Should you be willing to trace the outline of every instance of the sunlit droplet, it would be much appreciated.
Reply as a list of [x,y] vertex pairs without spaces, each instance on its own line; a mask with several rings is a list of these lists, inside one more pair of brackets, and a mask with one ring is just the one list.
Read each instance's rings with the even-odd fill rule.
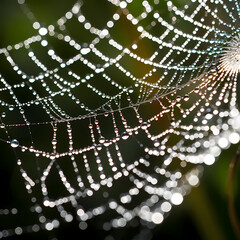
[[103,144],[105,142],[105,138],[104,137],[100,137],[99,139],[99,143]]
[[179,205],[183,202],[183,198],[182,194],[178,193],[173,193],[171,198],[171,202],[175,205]]
[[127,132],[123,132],[121,136],[123,140],[127,140],[129,138],[129,134]]
[[43,36],[45,36],[48,32],[49,31],[45,28],[43,27],[39,29],[39,34]]
[[20,145],[19,144],[18,140],[14,139],[15,140],[12,140],[10,144],[12,146],[10,147],[16,148]]
[[163,220],[163,215],[161,213],[157,212],[152,215],[152,219],[153,223],[158,224],[160,224]]

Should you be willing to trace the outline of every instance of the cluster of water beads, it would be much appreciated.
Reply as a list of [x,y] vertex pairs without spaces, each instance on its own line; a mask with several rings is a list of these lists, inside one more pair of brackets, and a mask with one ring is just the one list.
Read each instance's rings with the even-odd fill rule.
[[[159,8],[159,1],[152,2],[142,1],[143,10],[137,17],[127,9],[134,1],[108,1],[116,7],[116,11],[102,30],[94,26],[81,11],[81,6],[86,3],[79,1],[62,17],[54,25],[41,26],[23,0],[18,0],[19,4],[32,16],[33,28],[38,31],[38,35],[30,38],[23,42],[0,50],[14,70],[22,79],[22,83],[11,85],[2,76],[1,81],[4,86],[0,91],[4,93],[8,90],[15,104],[0,99],[1,106],[9,108],[2,115],[3,126],[9,139],[5,140],[16,151],[28,152],[49,162],[46,168],[39,170],[41,178],[34,180],[30,179],[31,174],[24,169],[24,158],[17,161],[27,190],[34,204],[33,211],[38,214],[38,223],[25,227],[17,227],[11,230],[2,230],[0,236],[4,237],[30,232],[36,232],[42,229],[50,231],[60,226],[60,218],[72,223],[75,215],[79,222],[79,227],[82,231],[87,228],[88,222],[95,217],[102,215],[109,209],[119,215],[102,224],[104,230],[123,227],[137,217],[148,223],[160,224],[173,205],[181,204],[185,195],[189,193],[192,186],[197,186],[203,169],[199,164],[211,165],[220,154],[221,150],[239,142],[240,118],[236,103],[237,93],[238,57],[234,58],[234,67],[229,59],[239,46],[239,38],[230,36],[236,29],[235,24],[239,19],[239,6],[236,0],[232,2],[232,10],[225,1],[207,3],[200,1],[179,8],[171,1],[163,2],[172,16],[170,21],[165,20]],[[37,139],[30,145],[23,144],[21,140],[8,132],[8,128],[29,126],[29,132],[31,136],[31,126],[52,125],[53,133],[51,142],[52,152],[36,147]],[[127,46],[112,37],[110,32],[123,17],[139,32],[135,42]],[[17,51],[23,48],[29,50],[28,57],[42,70],[38,76],[29,76],[21,69],[10,55],[11,51]],[[95,36],[93,41],[84,45],[65,33],[67,26],[75,17],[88,33]],[[68,194],[66,197],[51,198],[47,181],[55,167],[61,181]],[[88,106],[88,101],[81,100],[74,94],[74,90],[85,85],[89,90],[106,102],[94,109]],[[91,122],[88,125],[90,140],[85,146],[79,148],[78,140],[74,133],[74,121],[81,123],[87,119]],[[139,79],[130,70],[121,65],[121,60],[128,56],[134,61],[153,67]],[[40,120],[36,123],[27,121],[23,107],[32,108],[35,104],[41,106],[49,117],[49,121],[44,122]],[[48,55],[59,66],[49,70],[37,57],[31,47],[32,43],[39,43],[40,48],[49,48]],[[65,43],[76,51],[76,55],[64,61],[47,39],[54,38]],[[55,100],[56,95],[70,99],[86,113],[76,116],[66,112]],[[140,48],[142,39],[146,39],[158,45],[150,58],[145,58],[134,51]],[[100,75],[109,83],[119,92],[112,96],[94,86],[93,80]],[[122,145],[129,145],[135,140],[142,155],[131,161],[123,155],[124,149]],[[89,207],[81,205],[81,199],[95,197],[105,186],[109,190],[101,195],[108,201]],[[59,160],[66,158],[70,159],[78,185],[73,186]],[[132,83],[129,88],[106,72],[110,65],[122,73]],[[123,178],[132,184],[130,188],[118,193],[118,196],[111,200],[111,190]],[[108,46],[113,48],[119,53],[114,57],[108,56],[99,50],[98,46],[104,39],[108,39]],[[19,110],[24,122],[18,124],[5,122],[5,118],[10,112]],[[16,89],[30,90],[34,98],[25,102],[20,102],[15,94]],[[66,129],[68,150],[60,152],[58,147],[62,137],[58,132],[64,125]],[[84,76],[70,69],[77,61],[88,67],[89,73]],[[188,33],[175,26],[176,20],[190,23],[193,31]],[[145,106],[151,109],[151,103],[157,103],[158,112],[150,116],[140,110]],[[56,209],[56,218],[52,219],[44,214],[43,208]],[[115,133],[108,137],[106,127],[102,127],[104,118],[112,123],[109,127]],[[104,61],[103,65],[95,64],[88,59],[90,53]],[[35,184],[41,184],[42,199],[34,196]],[[46,91],[47,95],[42,98],[34,84],[39,83]],[[150,32],[155,26],[163,28],[163,32],[159,37]],[[223,21],[218,13],[218,9],[228,14],[231,21]],[[223,42],[231,44],[226,51],[214,46]],[[146,193],[147,197],[133,206],[128,205]],[[49,78],[59,90],[52,91],[48,83]],[[158,71],[163,73],[153,84],[152,79]],[[168,169],[180,159],[180,163],[174,171]],[[220,64],[211,66],[214,57],[220,59]],[[61,70],[66,70],[72,82],[62,75]],[[64,207],[68,203],[75,209],[71,212]],[[152,19],[150,24],[144,27],[144,19]],[[180,57],[179,63],[174,63],[175,53]],[[84,168],[79,168],[78,163],[79,159],[83,162]],[[163,125],[159,130],[153,128],[155,124]],[[120,105],[124,99],[128,100],[126,106]],[[177,39],[182,39],[184,44],[178,45]],[[171,144],[172,137],[180,139]],[[137,102],[134,102],[134,94],[138,94]],[[97,171],[93,171],[93,161],[95,162]],[[189,59],[195,56],[193,62],[189,65]],[[221,35],[226,35],[227,40],[223,39]],[[202,9],[207,15],[201,15]],[[170,120],[166,125],[165,118]],[[214,32],[219,33],[212,38]],[[192,43],[194,47],[187,47]],[[155,157],[161,160],[156,162]],[[175,37],[170,37],[173,32]],[[131,117],[127,114],[131,111]]]

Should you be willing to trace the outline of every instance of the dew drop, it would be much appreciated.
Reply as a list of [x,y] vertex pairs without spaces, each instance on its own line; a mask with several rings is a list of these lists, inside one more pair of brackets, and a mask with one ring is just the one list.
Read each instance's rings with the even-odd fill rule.
[[99,139],[99,143],[103,144],[105,142],[105,138],[104,137],[100,137]]
[[181,106],[181,103],[177,103],[176,106],[179,107]]
[[91,51],[90,48],[84,48],[82,49],[81,50],[81,54],[85,55],[89,53]]
[[102,144],[106,147],[107,147],[112,143],[108,140],[105,140],[104,144]]
[[144,123],[140,123],[142,124],[140,125],[143,130],[146,130],[150,125],[150,124],[146,122],[142,122]]
[[199,91],[199,88],[197,86],[194,91],[196,93],[200,92]]
[[181,99],[181,97],[179,96],[178,97],[177,95],[176,100],[178,103]]
[[208,112],[205,116],[206,119],[209,120],[213,117],[213,114],[209,113]]
[[115,138],[116,141],[119,141],[120,140],[120,136],[118,134]]
[[12,146],[10,147],[16,148],[20,145],[19,144],[18,140],[14,139],[15,140],[12,140],[10,144]]
[[189,100],[189,96],[187,95],[184,96],[184,101],[188,101]]
[[97,145],[97,147],[96,147],[98,151],[101,151],[102,147],[101,145]]
[[39,29],[39,34],[43,36],[45,36],[48,32],[49,31],[45,28],[43,27]]
[[154,142],[154,146],[157,147],[161,146],[160,145],[160,142],[156,140]]
[[129,126],[127,127],[126,128],[126,132],[129,133],[132,131],[131,127]]
[[14,106],[9,106],[9,111],[13,111],[14,110]]
[[121,136],[123,140],[127,140],[129,138],[129,134],[127,132],[123,132]]

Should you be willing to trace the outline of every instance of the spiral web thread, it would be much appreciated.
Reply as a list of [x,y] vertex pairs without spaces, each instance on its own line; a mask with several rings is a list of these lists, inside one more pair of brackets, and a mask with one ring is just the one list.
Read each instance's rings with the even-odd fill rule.
[[[29,197],[29,210],[34,217],[33,221],[22,223],[19,218],[18,224],[13,226],[7,221],[3,225],[0,236],[5,237],[39,231],[43,229],[50,231],[60,226],[62,222],[79,221],[79,229],[85,229],[91,221],[100,221],[104,230],[129,226],[133,220],[140,219],[142,224],[160,224],[173,206],[181,204],[185,195],[189,193],[192,186],[197,186],[204,166],[213,164],[223,149],[239,142],[240,116],[237,107],[237,80],[239,71],[240,47],[239,27],[240,17],[240,8],[238,0],[197,0],[176,6],[174,1],[158,1],[109,0],[102,3],[112,10],[106,21],[101,19],[105,12],[95,16],[95,21],[88,19],[88,1],[76,1],[61,18],[49,25],[37,19],[29,1],[19,0],[18,4],[32,24],[34,35],[19,43],[0,49],[1,59],[10,70],[1,69],[1,137],[2,147],[15,154],[15,162],[21,175],[19,182],[24,185]],[[12,206],[0,210],[3,219],[21,215],[22,209]],[[17,54],[27,61],[26,66],[17,58]],[[61,57],[64,48],[66,55]],[[120,36],[124,32],[126,39]]]

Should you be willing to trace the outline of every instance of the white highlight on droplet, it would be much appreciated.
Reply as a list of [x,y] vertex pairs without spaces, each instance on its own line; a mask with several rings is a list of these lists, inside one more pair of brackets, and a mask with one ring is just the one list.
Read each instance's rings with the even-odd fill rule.
[[157,212],[155,212],[154,214],[153,212],[152,218],[152,222],[156,224],[160,224],[163,220],[163,215],[161,213]]
[[51,231],[53,228],[54,227],[52,223],[47,223],[45,227],[47,229],[45,230]]
[[164,212],[169,212],[171,210],[172,206],[169,202],[166,201],[162,203],[161,206],[161,210]]
[[48,55],[52,56],[52,54],[53,56],[55,52],[54,51],[54,50],[50,49],[48,52]]
[[20,145],[19,144],[18,140],[14,139],[15,140],[12,140],[10,144],[12,148],[16,148]]
[[81,54],[85,55],[89,53],[90,51],[90,49],[88,48],[82,48],[80,52],[81,52]]
[[215,157],[214,156],[210,154],[206,154],[204,157],[204,163],[207,165],[212,165],[215,161]]
[[223,137],[221,137],[218,141],[218,145],[222,148],[224,149],[228,147],[229,143],[227,138]]
[[45,28],[43,27],[39,29],[39,34],[43,36],[45,36],[48,32],[49,31]]
[[35,29],[39,29],[40,27],[40,26],[39,22],[34,22],[33,25],[34,30]]
[[239,134],[234,132],[230,134],[229,137],[229,141],[233,144],[237,144],[239,142],[240,138]]
[[190,175],[190,178],[189,176],[188,181],[191,186],[195,186],[199,183],[199,179],[198,176],[194,175]]
[[124,1],[122,1],[119,6],[122,8],[122,9],[127,7],[127,3]]
[[44,39],[41,43],[42,46],[44,47],[48,45],[48,42],[45,40]]
[[183,201],[183,197],[182,194],[178,193],[173,193],[171,199],[172,204],[176,205],[180,205]]

